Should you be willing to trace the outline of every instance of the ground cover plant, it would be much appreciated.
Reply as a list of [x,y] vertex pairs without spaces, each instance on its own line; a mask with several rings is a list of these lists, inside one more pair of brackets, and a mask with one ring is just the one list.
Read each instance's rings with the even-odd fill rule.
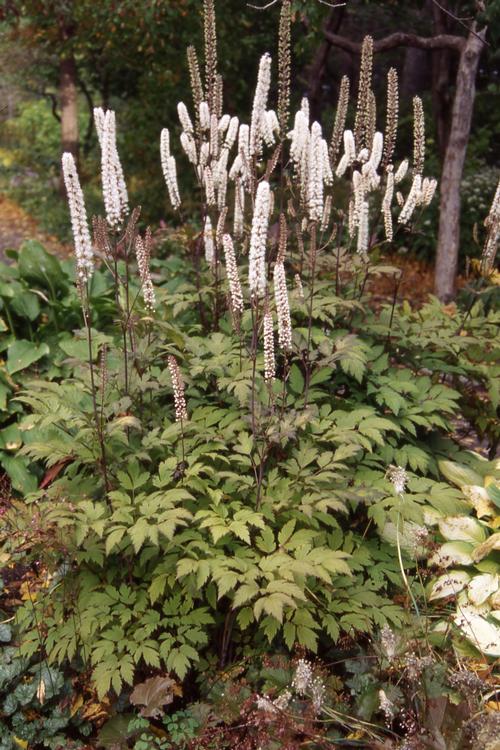
[[[387,100],[379,114],[371,88],[372,39],[365,38],[355,105],[349,106],[349,80],[344,80],[330,139],[310,117],[306,99],[290,118],[290,3],[282,3],[275,93],[271,85],[272,59],[267,53],[261,57],[249,126],[223,111],[223,81],[219,75],[213,3],[205,2],[204,78],[193,47],[187,52],[194,105],[179,104],[181,154],[169,130],[163,129],[159,149],[169,199],[183,221],[164,248],[129,203],[117,147],[114,111],[94,110],[101,151],[105,217],[94,217],[92,241],[76,164],[70,153],[62,158],[77,257],[74,290],[63,273],[60,292],[44,296],[48,309],[40,323],[47,336],[19,340],[20,326],[41,316],[21,260],[3,296],[11,336],[6,345],[42,354],[47,365],[8,400],[7,429],[16,429],[19,458],[39,468],[28,493],[9,496],[3,511],[4,561],[26,566],[25,592],[5,611],[14,626],[5,633],[7,671],[4,684],[8,690],[30,669],[16,700],[3,701],[4,747],[60,744],[59,730],[71,724],[70,742],[82,745],[93,705],[108,706],[98,719],[117,714],[102,728],[99,743],[112,747],[232,747],[238,740],[237,717],[245,715],[246,747],[299,747],[303,740],[321,747],[350,738],[369,746],[385,733],[389,746],[436,747],[455,721],[454,704],[467,719],[495,698],[486,679],[458,680],[445,650],[490,669],[488,660],[500,656],[498,526],[500,467],[495,457],[500,376],[497,335],[500,318],[488,280],[492,278],[500,221],[499,190],[485,223],[483,256],[463,303],[445,309],[435,300],[418,310],[396,305],[399,272],[381,259],[397,232],[408,233],[432,199],[437,183],[424,175],[425,131],[422,102],[414,97],[413,158],[392,162],[397,134],[398,86],[396,70],[389,69]],[[36,736],[50,681],[40,665],[62,677],[78,673],[91,691],[80,703],[77,683],[47,737]],[[180,158],[195,168],[200,211],[185,218],[176,175]],[[489,457],[476,456],[450,437],[457,416],[465,415],[489,448]],[[370,303],[369,282],[378,273],[394,278],[394,300],[376,311]],[[355,697],[349,708],[342,686],[321,665],[336,659],[343,643],[350,656],[343,678]],[[21,289],[34,310],[8,317]],[[15,711],[32,701],[31,717],[23,724]],[[375,667],[370,661],[370,638],[379,643]],[[439,698],[440,723],[436,729],[433,699]],[[69,335],[78,308],[83,325]],[[422,677],[424,688],[415,699],[415,686]]]

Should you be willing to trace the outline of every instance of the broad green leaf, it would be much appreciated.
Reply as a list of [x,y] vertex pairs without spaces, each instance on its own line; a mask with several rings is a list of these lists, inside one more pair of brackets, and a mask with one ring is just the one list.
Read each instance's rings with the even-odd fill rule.
[[45,343],[36,344],[27,340],[19,339],[11,344],[8,348],[7,370],[11,375],[26,368],[43,357],[49,354],[50,351],[49,346]]
[[57,258],[53,255],[48,253],[42,245],[37,240],[27,240],[23,244],[19,252],[18,261],[19,276],[35,286],[41,287],[51,293],[57,290],[63,290],[67,289],[67,277],[62,268]]

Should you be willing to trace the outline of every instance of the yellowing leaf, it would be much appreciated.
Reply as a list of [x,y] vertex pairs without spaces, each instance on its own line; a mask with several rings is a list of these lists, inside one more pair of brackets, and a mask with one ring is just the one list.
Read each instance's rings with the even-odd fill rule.
[[484,541],[486,537],[486,532],[479,522],[473,518],[465,516],[458,516],[450,517],[450,516],[440,520],[438,524],[441,535],[448,541],[462,541],[474,543],[480,543]]
[[454,596],[464,588],[470,580],[470,576],[466,571],[453,570],[440,577],[433,583],[429,597],[429,601],[431,601],[452,596]]
[[70,716],[73,717],[82,706],[84,702],[84,700],[83,696],[79,694],[80,695],[76,695],[72,702],[70,712]]
[[14,735],[13,734],[13,739],[16,744],[17,745],[24,750],[27,750],[28,746],[28,741],[26,740],[21,739]]

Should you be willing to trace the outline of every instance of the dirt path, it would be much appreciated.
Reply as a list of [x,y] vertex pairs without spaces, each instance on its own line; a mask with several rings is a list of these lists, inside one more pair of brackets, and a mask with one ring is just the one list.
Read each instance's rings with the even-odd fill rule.
[[9,249],[18,249],[26,239],[38,239],[49,252],[64,256],[68,254],[69,248],[58,241],[56,237],[47,234],[40,230],[35,219],[28,214],[24,209],[5,195],[0,194],[0,261],[5,261],[4,250]]

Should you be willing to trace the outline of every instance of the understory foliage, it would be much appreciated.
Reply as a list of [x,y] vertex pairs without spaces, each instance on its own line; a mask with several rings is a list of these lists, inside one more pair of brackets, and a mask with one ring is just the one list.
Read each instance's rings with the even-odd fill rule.
[[[399,270],[378,263],[382,251],[431,199],[436,184],[423,176],[425,133],[420,101],[415,101],[415,147],[411,167],[391,164],[397,128],[397,75],[390,71],[385,138],[377,129],[376,105],[371,89],[371,40],[365,40],[353,130],[345,130],[349,87],[345,83],[329,145],[303,102],[289,133],[289,2],[282,3],[277,112],[267,109],[271,60],[266,54],[261,60],[250,128],[222,113],[222,82],[218,73],[213,5],[207,0],[205,10],[205,78],[202,82],[194,50],[189,55],[195,117],[179,104],[183,147],[197,174],[201,210],[170,239],[168,260],[154,261],[151,231],[138,232],[139,210],[129,212],[127,192],[116,148],[114,113],[96,110],[96,125],[103,156],[102,176],[106,218],[94,219],[92,243],[76,170],[69,154],[63,160],[77,254],[77,284],[85,324],[64,347],[64,377],[33,379],[15,401],[25,412],[19,427],[23,455],[47,468],[40,486],[5,512],[7,555],[28,551],[43,572],[35,591],[16,612],[20,654],[26,658],[41,654],[52,664],[78,663],[90,671],[100,697],[161,669],[183,679],[192,668],[202,672],[272,648],[326,653],[343,636],[358,637],[388,625],[397,629],[422,616],[427,557],[434,541],[428,526],[438,517],[468,516],[473,509],[465,494],[440,468],[443,459],[467,463],[467,456],[449,437],[453,418],[467,407],[477,415],[477,428],[494,449],[498,439],[499,372],[495,339],[500,317],[481,290],[493,266],[500,214],[491,213],[479,282],[469,307],[446,311],[434,299],[416,313],[408,306],[385,305],[375,313],[369,303],[369,279],[379,273],[393,274],[396,296]],[[182,212],[170,133],[162,132],[162,163],[172,204]],[[487,463],[491,482],[499,484],[500,470],[493,460]],[[97,308],[91,289],[97,274],[101,282]],[[464,633],[452,619],[449,632]]]

